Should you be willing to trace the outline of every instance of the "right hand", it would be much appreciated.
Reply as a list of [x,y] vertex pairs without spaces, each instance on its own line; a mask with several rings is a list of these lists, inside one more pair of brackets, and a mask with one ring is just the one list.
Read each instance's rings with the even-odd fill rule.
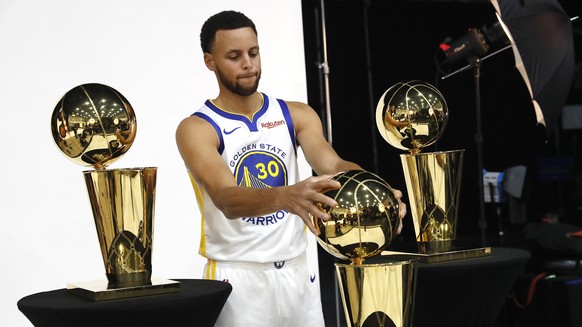
[[320,235],[313,222],[314,217],[322,220],[327,221],[331,218],[329,214],[318,208],[318,204],[326,205],[332,207],[337,206],[337,202],[323,193],[327,191],[340,188],[341,184],[337,181],[331,180],[329,175],[323,175],[310,177],[286,188],[285,199],[285,208],[290,212],[300,217],[313,234]]

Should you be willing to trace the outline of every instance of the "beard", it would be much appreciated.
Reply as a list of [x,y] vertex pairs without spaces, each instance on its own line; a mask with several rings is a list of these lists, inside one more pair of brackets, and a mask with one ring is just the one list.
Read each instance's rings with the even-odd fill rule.
[[250,86],[241,86],[237,79],[233,80],[229,80],[221,70],[217,68],[217,71],[220,83],[226,87],[230,91],[238,95],[243,96],[249,96],[253,94],[257,91],[259,82],[261,76],[261,72],[259,71],[256,76],[256,80],[254,84]]

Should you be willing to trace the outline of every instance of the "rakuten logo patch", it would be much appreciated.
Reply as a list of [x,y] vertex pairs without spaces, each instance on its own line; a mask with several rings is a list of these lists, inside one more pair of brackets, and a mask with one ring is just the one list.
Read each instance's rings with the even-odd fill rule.
[[281,120],[272,122],[261,123],[261,127],[264,128],[268,128],[268,129],[277,127],[283,125],[285,125],[285,121],[284,120]]

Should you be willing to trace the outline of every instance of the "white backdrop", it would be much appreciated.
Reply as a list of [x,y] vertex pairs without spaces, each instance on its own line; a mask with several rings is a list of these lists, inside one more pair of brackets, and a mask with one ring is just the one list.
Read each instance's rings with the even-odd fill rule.
[[[199,30],[205,18],[226,8],[242,11],[256,22],[262,54],[263,72],[260,90],[284,99],[306,101],[306,90],[300,0],[225,0],[203,1],[177,0],[0,0],[0,139],[2,151],[0,162],[0,278],[0,326],[32,326],[15,305],[19,299],[29,294],[65,287],[66,283],[106,278],[82,171],[92,169],[75,164],[66,158],[53,142],[50,130],[50,117],[55,106],[64,93],[82,83],[101,83],[113,87],[127,98],[135,110],[138,127],[137,137],[130,150],[109,168],[158,166],[153,261],[153,276],[165,278],[200,278],[204,261],[198,254],[199,218],[193,191],[175,144],[174,133],[179,121],[189,115],[207,99],[216,97],[218,91],[213,74],[204,67],[199,42]],[[316,262],[315,242],[312,237],[310,260]],[[303,166],[305,177],[311,170]]]

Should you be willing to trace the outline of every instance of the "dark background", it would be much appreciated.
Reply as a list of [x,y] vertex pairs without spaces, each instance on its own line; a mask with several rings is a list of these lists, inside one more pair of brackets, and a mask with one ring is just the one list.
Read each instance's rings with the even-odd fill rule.
[[[435,58],[439,51],[438,46],[445,38],[458,39],[471,27],[480,28],[495,21],[493,6],[487,1],[324,0],[326,37],[322,33],[321,0],[302,0],[309,104],[321,115],[325,130],[326,114],[322,64],[324,60],[323,39],[327,44],[333,146],[340,155],[383,177],[391,186],[404,192],[404,201],[408,203],[400,156],[403,152],[387,144],[377,131],[375,120],[376,104],[384,92],[398,81],[421,80],[437,86],[448,103],[449,119],[445,133],[437,143],[424,151],[465,149],[457,237],[478,245],[495,245],[514,237],[519,238],[524,224],[551,217],[568,224],[582,225],[582,178],[579,159],[581,130],[562,130],[560,122],[546,140],[544,128],[536,127],[534,112],[526,86],[514,65],[513,50],[506,50],[482,62],[480,70],[480,99],[483,134],[483,167],[489,171],[502,171],[513,166],[524,165],[527,171],[522,197],[514,199],[512,203],[522,210],[518,222],[513,222],[508,203],[486,205],[486,227],[479,224],[479,204],[476,131],[477,122],[475,80],[471,69],[442,80],[438,74]],[[334,296],[333,258],[320,250],[320,275],[322,282],[322,297],[327,326],[335,326],[335,308],[331,308]],[[581,76],[579,70],[582,60],[582,18],[573,23],[577,70],[567,104],[582,104]],[[562,179],[547,181],[539,174],[545,167],[540,162],[547,159],[562,159],[573,164],[565,167]],[[413,225],[407,216],[402,234],[390,245],[394,247],[415,240]],[[571,18],[582,14],[582,0],[561,0],[561,5]],[[498,234],[501,220],[505,232],[503,240]],[[453,70],[466,64],[460,63]]]

